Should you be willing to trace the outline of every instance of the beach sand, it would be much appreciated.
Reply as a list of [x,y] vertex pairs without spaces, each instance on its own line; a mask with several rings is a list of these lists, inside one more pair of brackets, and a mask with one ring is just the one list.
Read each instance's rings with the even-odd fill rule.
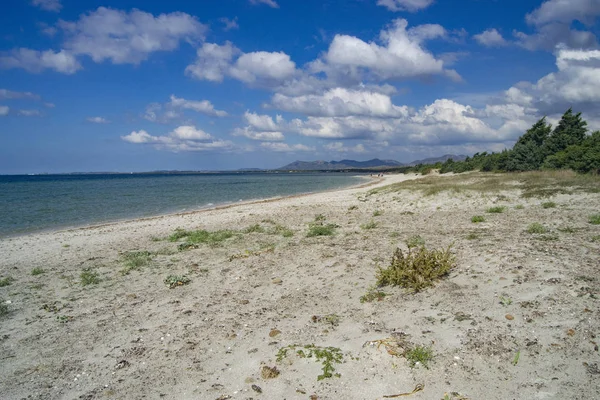
[[[385,185],[419,177],[415,175],[388,175],[369,186],[84,228],[34,234],[0,240],[0,277],[14,279],[0,290],[0,298],[7,314],[0,317],[0,398],[7,399],[375,399],[414,391],[407,399],[600,399],[599,315],[600,243],[600,226],[588,223],[588,216],[599,211],[600,193],[557,194],[552,199],[558,207],[544,209],[539,198],[522,199],[518,188],[500,193],[442,192],[427,197],[419,191],[372,191]],[[458,266],[433,287],[415,294],[396,287],[384,287],[385,299],[361,303],[360,298],[375,284],[377,268],[389,265],[394,250],[416,234],[422,236],[428,248],[452,248]],[[177,243],[164,240],[178,228],[240,231],[229,240],[180,251]],[[429,346],[434,358],[427,364],[410,365],[400,347]],[[337,227],[333,236],[307,237],[308,227],[318,214]],[[344,361],[332,365],[339,376],[318,380],[323,371],[317,355],[338,355],[338,349]],[[126,253],[149,251],[151,262],[124,275]],[[190,284],[169,288],[164,282],[168,275],[186,275]],[[551,229],[547,236],[529,234],[524,231],[535,221]],[[99,278],[99,283],[82,284],[82,271]],[[505,205],[505,213],[485,214],[486,208]],[[295,351],[311,344],[322,351],[305,350],[302,358]],[[487,222],[472,224],[472,215],[484,215]]]

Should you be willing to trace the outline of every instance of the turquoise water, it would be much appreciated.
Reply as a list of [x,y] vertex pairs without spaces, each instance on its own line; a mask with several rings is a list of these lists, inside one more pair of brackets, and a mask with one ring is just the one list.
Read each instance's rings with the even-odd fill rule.
[[248,173],[232,173],[228,174],[138,174],[54,175],[18,176],[0,176],[0,237],[15,235],[49,229],[89,225],[98,223],[152,216],[194,210],[236,202],[341,188],[359,183],[363,180],[353,175],[340,173],[272,174]]

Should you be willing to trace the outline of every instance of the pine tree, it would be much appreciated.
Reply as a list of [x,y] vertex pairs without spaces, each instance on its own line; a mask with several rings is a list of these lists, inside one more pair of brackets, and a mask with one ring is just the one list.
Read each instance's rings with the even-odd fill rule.
[[571,107],[563,115],[560,121],[544,145],[544,155],[549,156],[564,150],[571,145],[580,145],[586,137],[587,129],[587,122],[581,118],[581,113],[573,114]]
[[544,146],[549,137],[552,130],[551,125],[546,123],[545,117],[535,123],[525,134],[520,137],[514,146],[506,163],[506,167],[508,171],[523,171],[536,170],[540,168],[546,156]]

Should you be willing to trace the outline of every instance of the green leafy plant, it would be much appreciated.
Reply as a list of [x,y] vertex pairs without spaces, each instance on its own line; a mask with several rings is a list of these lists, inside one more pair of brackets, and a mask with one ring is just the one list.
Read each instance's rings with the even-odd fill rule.
[[588,221],[590,224],[599,225],[600,223],[600,214],[594,214],[589,217]]
[[416,346],[406,352],[405,356],[408,361],[412,369],[418,364],[422,364],[425,368],[429,369],[429,364],[433,359],[433,351],[431,347],[421,346]]
[[100,278],[98,273],[92,269],[90,268],[86,268],[81,272],[80,277],[80,281],[83,286],[86,286],[94,284],[94,285],[100,283]]
[[549,201],[547,202],[542,203],[542,207],[545,209],[554,208],[558,205],[555,202]]
[[502,206],[495,206],[497,207],[492,207],[487,209],[486,212],[489,213],[503,213],[506,209],[506,207]]
[[35,276],[38,275],[44,274],[46,271],[44,269],[40,267],[36,267],[31,271],[31,275]]
[[549,230],[545,227],[539,223],[533,223],[528,226],[528,227],[526,231],[527,233],[532,234],[543,234],[549,232]]
[[265,230],[260,224],[257,224],[250,226],[244,230],[244,233],[264,233],[265,231]]
[[513,359],[512,363],[515,367],[518,364],[520,356],[520,351],[521,350],[517,351]]
[[184,250],[198,247],[199,244],[203,244],[216,245],[236,235],[235,231],[227,230],[221,230],[212,232],[204,230],[188,231],[178,229],[169,237],[169,241],[176,242],[185,237],[186,242],[179,245],[178,250]]
[[376,221],[371,220],[371,221],[365,224],[362,224],[360,227],[365,230],[368,230],[376,228],[378,225]]
[[485,218],[482,216],[477,215],[472,217],[471,220],[472,223],[478,223],[485,222]]
[[166,285],[170,288],[174,288],[176,287],[185,285],[191,282],[191,281],[187,276],[169,275],[164,281]]
[[123,254],[122,259],[124,264],[124,268],[120,271],[122,275],[128,275],[132,271],[138,271],[149,264],[152,260],[153,254],[147,251],[137,251],[135,252],[128,252]]
[[286,238],[288,238],[294,236],[294,232],[290,229],[278,224],[275,224],[275,225],[270,233],[280,235]]
[[406,244],[409,249],[412,248],[422,246],[426,245],[425,244],[425,240],[419,235],[415,235],[410,237],[406,240]]
[[401,249],[397,248],[393,255],[391,264],[385,269],[379,268],[377,274],[377,286],[385,286],[387,285],[400,286],[417,292],[434,285],[435,281],[448,274],[450,270],[456,266],[454,257],[450,250],[450,247],[442,250],[429,250],[424,247],[410,248],[405,256]]
[[499,300],[502,305],[506,307],[512,304],[512,299],[508,297],[500,296]]
[[0,280],[0,287],[3,287],[8,286],[14,282],[14,278],[8,276]]
[[376,287],[372,286],[368,288],[367,293],[361,296],[360,298],[360,302],[363,303],[367,303],[375,301],[381,301],[385,298],[387,294],[385,292],[378,290]]
[[335,369],[334,364],[341,364],[344,358],[341,349],[333,347],[323,347],[312,344],[308,345],[291,345],[286,347],[280,348],[276,356],[276,360],[280,362],[288,356],[288,351],[293,350],[299,358],[313,358],[322,365],[322,371],[323,373],[317,376],[317,381],[334,377],[341,377],[340,373],[334,373]]
[[373,214],[373,217],[381,216],[383,213],[383,211],[379,210],[375,210]]
[[308,237],[323,236],[331,236],[335,234],[335,230],[338,226],[334,224],[325,224],[325,218],[322,214],[318,214],[315,218],[315,220],[309,224],[309,229],[306,236]]

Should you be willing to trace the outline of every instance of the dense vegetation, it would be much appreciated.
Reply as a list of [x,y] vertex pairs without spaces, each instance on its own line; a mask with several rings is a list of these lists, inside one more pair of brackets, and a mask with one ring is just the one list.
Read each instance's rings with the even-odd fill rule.
[[600,173],[600,130],[588,135],[587,122],[583,120],[580,113],[574,114],[571,108],[565,112],[557,126],[553,130],[551,124],[547,123],[545,117],[538,121],[518,139],[512,149],[506,149],[499,153],[477,153],[471,157],[467,157],[464,161],[456,162],[451,159],[443,163],[413,166],[412,171],[426,173],[433,169],[439,169],[441,173],[453,172],[457,173],[475,170],[507,172],[530,171],[544,169],[569,169],[582,173]]

